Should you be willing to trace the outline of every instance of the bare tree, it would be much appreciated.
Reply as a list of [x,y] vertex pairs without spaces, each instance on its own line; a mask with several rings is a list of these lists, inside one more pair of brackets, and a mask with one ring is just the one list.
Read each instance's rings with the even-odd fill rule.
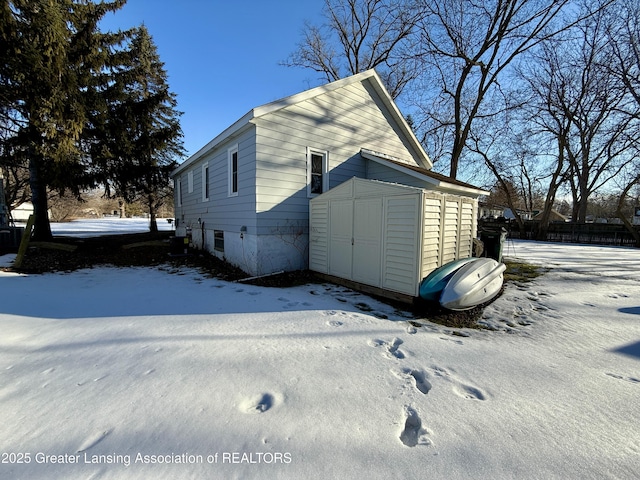
[[611,46],[606,34],[606,14],[598,12],[575,29],[576,37],[562,46],[558,66],[558,75],[562,77],[562,89],[556,96],[558,106],[570,123],[570,132],[565,148],[571,167],[570,185],[574,200],[574,221],[585,222],[589,197],[618,176],[633,159],[637,120],[640,116],[639,103],[632,101],[619,77],[613,75],[609,68],[601,68],[611,57]]
[[416,7],[417,3],[411,0],[325,0],[324,17],[326,23],[320,26],[307,22],[304,28],[303,39],[284,65],[308,68],[322,74],[326,81],[333,81],[343,77],[376,68],[393,98],[398,97],[408,83],[415,79],[418,73],[411,49],[412,35],[418,22],[422,17],[422,9]]
[[566,88],[564,77],[560,74],[559,67],[561,53],[559,48],[560,42],[557,38],[553,43],[542,45],[537,55],[518,69],[520,77],[524,80],[524,88],[530,96],[520,113],[529,125],[529,139],[536,147],[546,171],[543,179],[547,186],[543,207],[539,217],[538,230],[536,235],[539,240],[545,240],[552,212],[559,190],[567,183],[570,167],[566,153],[571,127],[570,121],[560,99]]
[[500,83],[515,60],[533,48],[568,28],[572,23],[561,17],[571,4],[570,0],[495,0],[480,2],[469,0],[442,0],[435,2],[422,2],[426,12],[420,31],[422,51],[417,52],[424,65],[423,70],[430,70],[433,76],[419,87],[420,94],[415,103],[422,106],[424,117],[422,125],[426,133],[425,140],[446,130],[450,137],[450,176],[456,178],[475,120],[497,114],[504,108],[504,102],[498,100],[505,94],[505,86]]
[[540,191],[540,177],[544,175],[543,171],[537,168],[540,163],[540,155],[527,141],[531,134],[530,130],[524,122],[518,121],[510,115],[502,115],[497,118],[483,122],[482,135],[470,133],[469,150],[482,160],[485,167],[491,172],[497,183],[497,189],[501,192],[504,203],[512,212],[522,239],[525,234],[525,219],[522,213],[527,212],[532,212],[534,208],[541,207],[543,195]]
[[[607,41],[611,54],[607,61],[600,63],[601,67],[620,80],[624,87],[626,93],[631,99],[628,110],[622,109],[625,114],[637,121],[640,115],[640,5],[634,0],[621,0],[618,4],[616,9],[612,9],[611,13],[607,19]],[[618,176],[617,180],[620,185],[620,192],[617,205],[616,213],[636,241],[636,245],[640,248],[640,235],[631,223],[623,210],[624,203],[632,189],[640,184],[640,165],[637,161],[639,147],[637,143],[638,131],[630,132],[634,144],[636,163],[631,165],[624,174]]]
[[[640,105],[640,5],[634,0],[619,0],[615,8],[611,10],[606,20],[606,30],[607,41],[610,48],[610,55],[605,62],[601,63],[601,67],[607,70],[621,80],[630,96],[634,99],[635,103]],[[631,115],[637,115],[637,111],[627,112]]]

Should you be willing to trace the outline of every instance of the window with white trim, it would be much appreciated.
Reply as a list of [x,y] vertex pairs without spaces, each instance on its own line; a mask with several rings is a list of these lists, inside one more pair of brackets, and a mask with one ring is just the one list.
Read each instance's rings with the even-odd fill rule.
[[202,201],[204,202],[209,200],[209,168],[208,163],[202,164]]
[[188,193],[193,193],[194,185],[194,177],[193,170],[192,170],[188,172]]
[[308,196],[310,197],[318,195],[328,190],[328,152],[307,147],[307,184]]
[[182,176],[175,178],[175,183],[174,187],[175,191],[174,194],[178,200],[178,207],[181,207],[183,202],[182,193]]
[[228,196],[238,196],[238,146],[237,144],[228,150]]
[[214,250],[217,251],[224,253],[224,231],[220,230],[214,230]]

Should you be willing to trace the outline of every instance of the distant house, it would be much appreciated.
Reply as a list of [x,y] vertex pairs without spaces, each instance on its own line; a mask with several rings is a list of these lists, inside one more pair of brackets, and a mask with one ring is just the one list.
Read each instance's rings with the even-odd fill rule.
[[[565,222],[569,221],[569,218],[565,216],[554,210],[551,210],[549,217],[549,221],[552,222]],[[541,219],[543,211],[539,211],[541,212],[537,212],[533,217],[532,220],[536,221]]]
[[[172,172],[175,189],[176,235],[189,235],[195,248],[204,249],[254,275],[309,268],[309,209],[311,200],[355,177],[427,190],[442,196],[442,209],[432,214],[444,216],[442,224],[456,234],[447,235],[453,245],[434,244],[434,248],[451,250],[454,257],[470,254],[466,249],[476,231],[478,197],[488,193],[478,188],[432,172],[432,163],[373,69],[253,109],[213,139]],[[474,213],[464,219],[458,211],[461,197],[472,203]],[[422,226],[423,219],[416,217],[413,221]]]
[[485,203],[487,202],[479,202],[479,218],[485,220],[490,220],[499,218],[504,216],[505,212],[505,208],[501,206],[490,204]]
[[11,209],[11,215],[14,222],[26,222],[31,214],[33,214],[34,209],[32,203],[28,202],[25,202]]

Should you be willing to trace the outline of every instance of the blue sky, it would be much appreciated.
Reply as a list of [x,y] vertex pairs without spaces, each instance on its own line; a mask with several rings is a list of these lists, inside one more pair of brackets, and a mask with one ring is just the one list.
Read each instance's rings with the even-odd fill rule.
[[102,30],[126,29],[144,23],[153,37],[169,77],[170,88],[177,95],[178,109],[184,113],[181,118],[185,148],[189,156],[254,107],[325,83],[319,74],[311,70],[279,66],[295,49],[301,39],[305,20],[320,23],[323,0],[129,0],[122,9],[104,19]]

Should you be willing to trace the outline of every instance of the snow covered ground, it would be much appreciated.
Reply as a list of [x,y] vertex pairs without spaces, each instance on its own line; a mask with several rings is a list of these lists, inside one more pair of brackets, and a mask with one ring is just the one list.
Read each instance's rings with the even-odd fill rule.
[[[566,479],[637,478],[640,462],[640,250],[527,242],[507,243],[506,254],[551,269],[532,283],[508,286],[503,296],[487,308],[482,321],[494,330],[463,330],[462,335],[430,322],[419,328],[408,322],[409,315],[355,292],[326,283],[277,290],[220,281],[186,268],[97,268],[68,273],[24,276],[0,271],[0,479],[132,479],[149,478],[196,479],[301,478]],[[7,254],[0,261],[6,265],[13,258]]]
[[[75,220],[71,222],[55,223],[51,223],[52,233],[57,236],[76,236],[87,237],[105,235],[111,234],[147,232],[149,228],[149,219],[139,218],[127,218],[105,217],[104,218],[86,219]],[[157,219],[158,230],[165,231],[173,229],[173,224],[164,219]]]

